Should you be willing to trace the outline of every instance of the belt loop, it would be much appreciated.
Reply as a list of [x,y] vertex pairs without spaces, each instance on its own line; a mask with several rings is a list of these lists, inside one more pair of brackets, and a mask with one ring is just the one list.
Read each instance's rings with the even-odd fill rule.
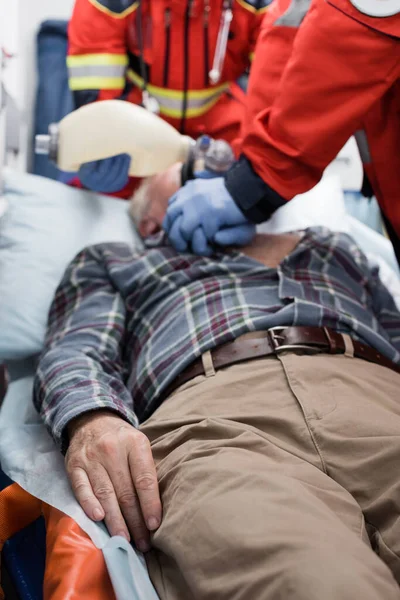
[[323,327],[324,332],[329,344],[329,351],[331,354],[335,354],[337,349],[337,345],[336,341],[332,335],[331,335],[329,330],[327,327]]
[[201,357],[202,363],[205,374],[206,377],[210,377],[215,376],[216,372],[213,363],[211,352],[208,349]]
[[353,342],[351,338],[348,334],[341,334],[344,342],[345,349],[344,356],[351,357],[349,358],[354,358],[354,346]]

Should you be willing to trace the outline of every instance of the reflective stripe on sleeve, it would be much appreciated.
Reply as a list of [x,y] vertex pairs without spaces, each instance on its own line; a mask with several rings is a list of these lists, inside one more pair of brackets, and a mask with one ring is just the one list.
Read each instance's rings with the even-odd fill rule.
[[125,73],[128,62],[127,55],[101,54],[88,54],[86,55],[76,55],[67,57],[67,63],[69,75],[69,81],[70,89],[74,91],[96,89],[122,89],[125,84]]
[[310,4],[310,0],[292,0],[290,5],[284,14],[275,21],[274,25],[279,26],[295,27],[299,27],[304,19],[309,9]]

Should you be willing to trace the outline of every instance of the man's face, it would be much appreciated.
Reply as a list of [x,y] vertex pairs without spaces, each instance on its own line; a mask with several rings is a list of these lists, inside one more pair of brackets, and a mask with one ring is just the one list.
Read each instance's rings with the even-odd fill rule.
[[[180,186],[181,182],[181,163],[177,163],[162,173],[148,179],[145,183],[145,193],[148,197],[146,210],[138,225],[140,236],[145,237],[154,234],[161,230],[163,220],[166,213],[169,198],[176,193]],[[136,197],[133,197],[133,203]]]
[[[166,213],[169,198],[176,193],[181,184],[181,163],[177,163],[162,173],[146,179],[132,198],[133,205],[136,200],[139,205],[143,200],[145,206],[145,210],[139,222],[135,219],[140,235],[144,237],[154,234],[161,230],[164,217]],[[270,267],[276,267],[289,254],[293,251],[301,238],[301,235],[289,233],[276,235],[270,234],[258,234],[249,245],[241,248],[242,252],[260,262]]]

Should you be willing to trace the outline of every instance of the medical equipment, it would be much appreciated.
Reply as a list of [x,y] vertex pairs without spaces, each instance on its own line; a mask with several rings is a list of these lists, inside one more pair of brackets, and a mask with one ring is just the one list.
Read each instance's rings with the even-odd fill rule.
[[68,115],[58,123],[50,125],[48,136],[38,135],[36,139],[36,152],[47,154],[63,171],[77,171],[82,164],[123,153],[129,154],[132,158],[129,174],[133,176],[150,176],[166,169],[176,162],[185,162],[194,143],[188,136],[182,136],[170,125],[142,107],[124,101],[109,100],[84,106]]
[[107,100],[84,106],[68,115],[57,124],[50,124],[48,135],[36,135],[36,152],[40,154],[48,154],[50,158],[63,171],[77,171],[82,164],[124,153],[129,154],[132,158],[129,175],[139,177],[150,176],[163,171],[177,162],[186,163],[186,179],[190,177],[197,161],[202,161],[205,168],[218,172],[225,172],[235,160],[232,150],[228,144],[222,140],[213,140],[208,136],[203,136],[196,142],[189,137],[180,134],[170,125],[154,114],[137,105],[119,100]]
[[209,73],[209,77],[211,84],[215,85],[220,81],[224,60],[226,53],[228,39],[231,22],[233,18],[232,10],[233,0],[225,0],[223,6],[223,12],[221,16],[221,21],[212,68]]
[[192,179],[201,172],[208,172],[214,174],[223,174],[231,167],[235,159],[232,149],[228,143],[219,139],[215,140],[207,135],[202,135],[192,147],[186,162],[183,164],[181,174],[181,184],[184,185],[188,180]]
[[[233,0],[224,0],[222,10],[218,35],[212,67],[208,74],[209,80],[212,85],[216,85],[220,81],[226,53],[230,27],[233,17],[232,8]],[[148,78],[146,66],[144,59],[143,21],[142,12],[142,2],[139,0],[138,7],[138,16],[137,23],[138,31],[140,72],[143,82],[142,99],[143,107],[154,114],[160,114],[160,105],[157,99],[151,95],[148,89]],[[204,3],[204,29],[208,36],[209,17],[211,8],[209,0]],[[170,35],[170,12],[166,11],[166,35]],[[192,7],[189,1],[186,11],[187,15],[186,18],[190,18]]]

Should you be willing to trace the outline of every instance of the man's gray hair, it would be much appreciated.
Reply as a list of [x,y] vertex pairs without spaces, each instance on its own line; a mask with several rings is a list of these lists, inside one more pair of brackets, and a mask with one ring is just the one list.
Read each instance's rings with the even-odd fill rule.
[[152,178],[148,177],[142,181],[137,189],[133,194],[130,200],[129,212],[133,220],[135,225],[138,227],[143,218],[147,214],[150,202],[148,191]]

